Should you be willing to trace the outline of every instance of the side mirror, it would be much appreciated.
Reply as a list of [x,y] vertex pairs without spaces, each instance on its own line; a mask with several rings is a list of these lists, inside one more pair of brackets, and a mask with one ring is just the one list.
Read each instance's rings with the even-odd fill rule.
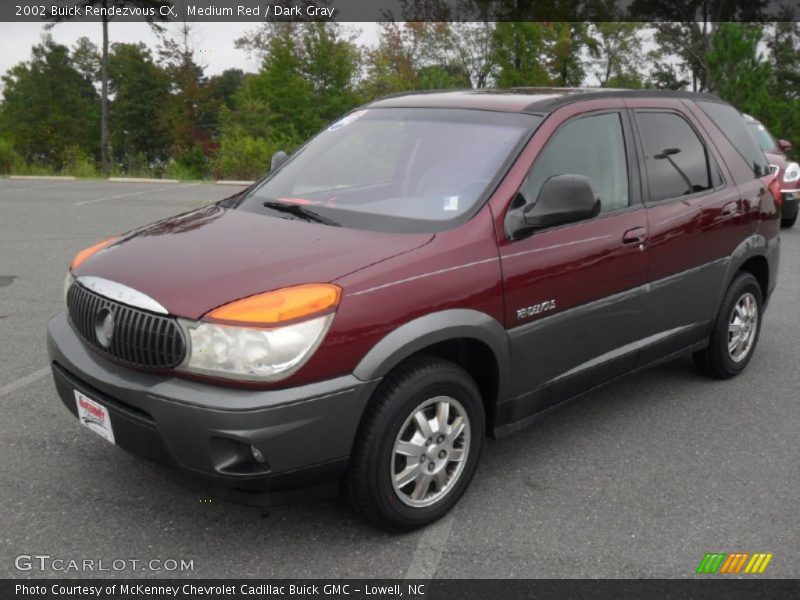
[[289,156],[286,152],[282,151],[277,151],[272,155],[271,160],[271,171],[275,170],[285,163],[288,160]]
[[791,143],[787,140],[783,139],[779,139],[778,141],[778,145],[781,150],[785,153],[787,152],[793,147]]
[[524,222],[530,227],[538,229],[565,224],[591,218],[600,213],[600,202],[595,191],[590,178],[581,175],[563,174],[549,178],[543,185],[534,204],[529,204],[523,208]]

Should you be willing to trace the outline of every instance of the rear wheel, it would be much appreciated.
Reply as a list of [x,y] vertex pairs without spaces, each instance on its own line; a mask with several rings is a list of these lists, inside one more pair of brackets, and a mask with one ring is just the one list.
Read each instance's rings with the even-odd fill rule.
[[798,213],[796,212],[793,216],[789,218],[785,218],[781,220],[781,227],[784,228],[791,228],[795,223],[797,219]]
[[708,347],[694,354],[696,363],[704,373],[715,378],[726,379],[739,374],[749,362],[755,350],[760,331],[763,303],[760,285],[753,275],[748,273],[739,273],[731,284],[723,300],[711,332]]
[[349,495],[357,511],[372,523],[387,529],[399,531],[415,529],[439,519],[453,507],[464,493],[474,473],[484,436],[485,420],[481,396],[472,378],[458,365],[436,357],[421,356],[411,360],[387,377],[369,404],[359,431],[350,464],[347,485]]

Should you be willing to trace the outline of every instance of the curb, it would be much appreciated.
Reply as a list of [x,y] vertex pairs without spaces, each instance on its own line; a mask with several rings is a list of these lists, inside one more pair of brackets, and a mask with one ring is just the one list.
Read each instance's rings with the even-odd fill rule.
[[55,181],[71,181],[77,178],[73,176],[46,176],[24,175],[12,175],[7,178],[10,180],[32,180]]
[[243,186],[247,186],[251,185],[255,183],[255,181],[235,180],[218,180],[215,185],[228,185]]
[[176,179],[143,178],[121,177],[113,177],[106,180],[110,182],[123,183],[174,183],[176,184],[181,182]]

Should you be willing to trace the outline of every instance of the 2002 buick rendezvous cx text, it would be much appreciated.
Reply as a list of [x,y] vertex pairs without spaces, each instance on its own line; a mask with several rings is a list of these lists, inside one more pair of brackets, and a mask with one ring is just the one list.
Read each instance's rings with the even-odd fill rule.
[[49,323],[49,347],[57,389],[64,403],[82,422],[126,450],[207,482],[212,493],[250,503],[272,503],[337,491],[340,481],[359,512],[373,523],[395,530],[422,526],[445,514],[460,498],[473,475],[485,435],[500,436],[519,430],[545,409],[618,376],[684,352],[693,352],[702,371],[722,379],[741,373],[754,353],[764,309],[775,285],[779,254],[780,192],[760,148],[737,111],[714,96],[684,93],[515,90],[507,92],[448,92],[390,97],[351,113],[324,130],[291,158],[277,154],[270,175],[238,196],[98,243],[75,256],[66,284],[66,312]]

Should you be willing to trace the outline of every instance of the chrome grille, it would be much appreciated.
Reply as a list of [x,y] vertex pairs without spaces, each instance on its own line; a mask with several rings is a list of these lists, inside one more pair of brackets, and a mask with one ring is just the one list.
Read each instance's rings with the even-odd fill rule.
[[[74,282],[67,292],[67,307],[70,320],[76,331],[83,340],[101,352],[134,366],[157,369],[169,369],[178,366],[184,359],[186,352],[186,343],[182,330],[175,319],[127,306],[94,293]],[[113,315],[113,331],[110,336],[104,336],[103,319],[109,314]]]

